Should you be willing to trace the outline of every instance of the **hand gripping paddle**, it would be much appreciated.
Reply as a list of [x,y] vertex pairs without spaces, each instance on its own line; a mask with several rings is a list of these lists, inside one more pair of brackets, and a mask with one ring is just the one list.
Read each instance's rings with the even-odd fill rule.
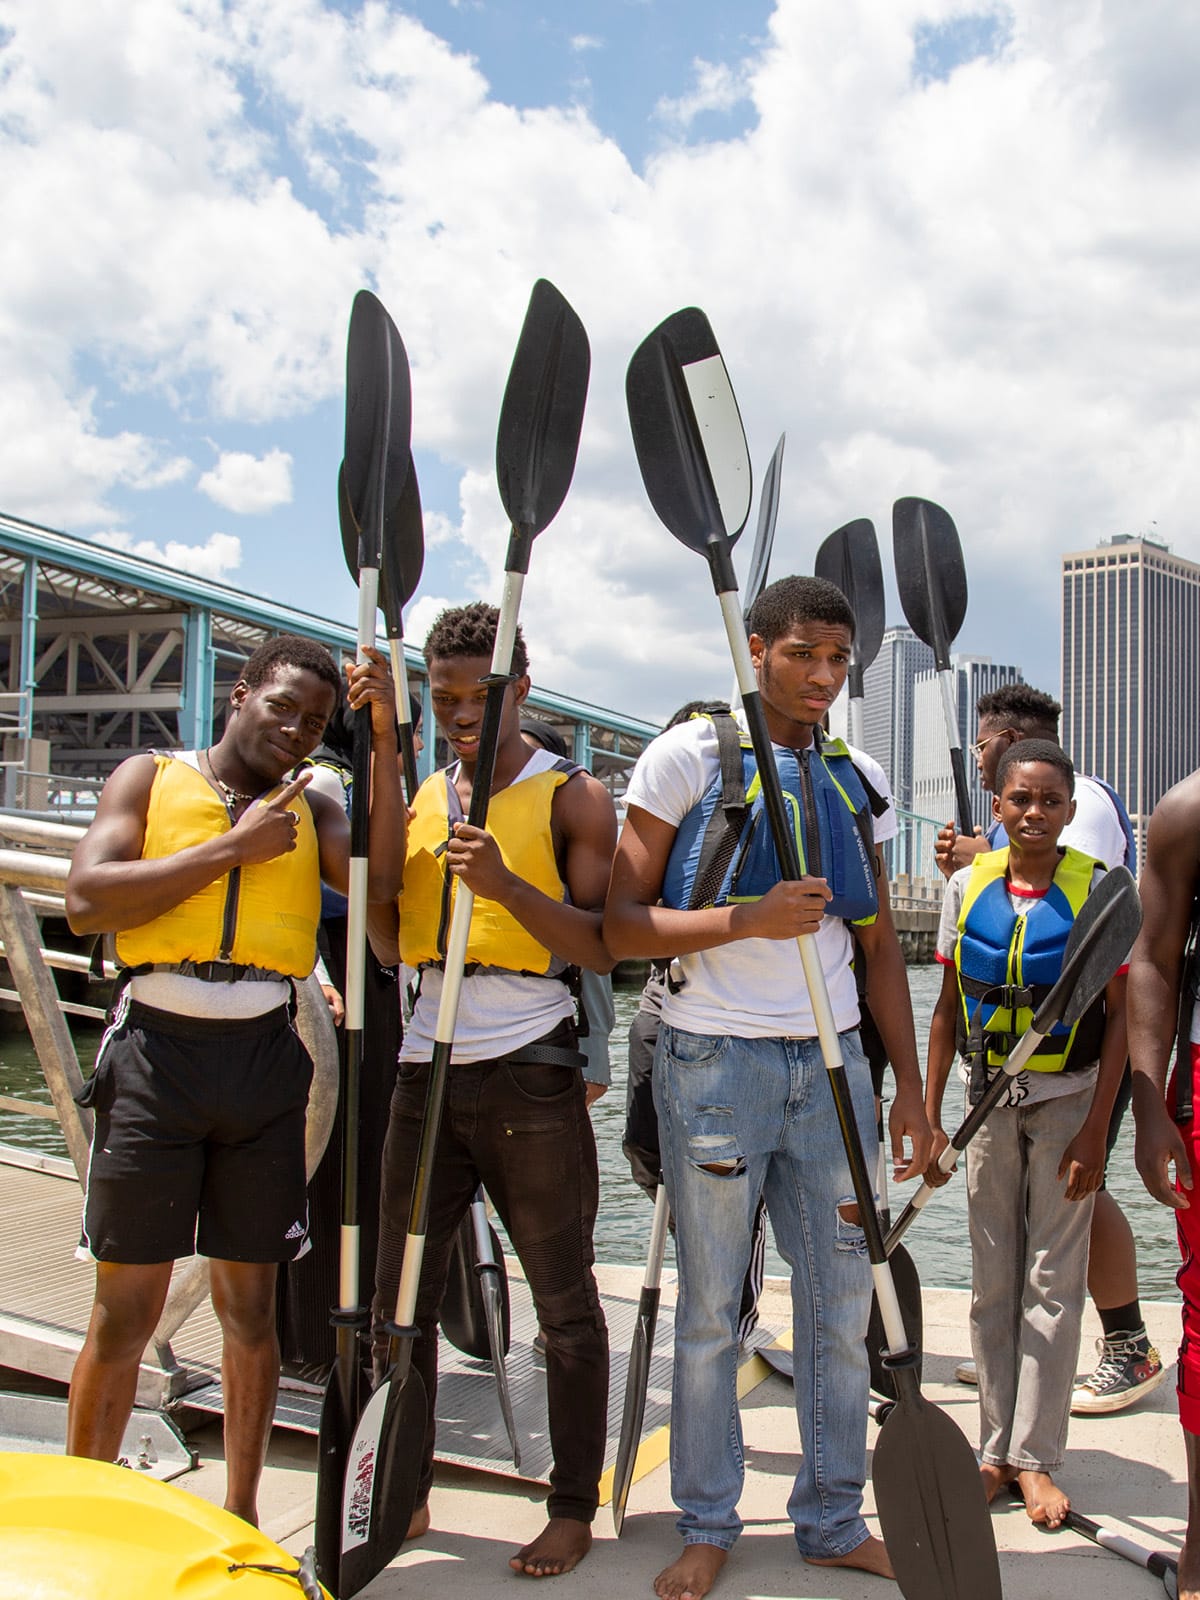
[[[711,327],[702,312],[689,308],[667,319],[635,351],[627,376],[627,400],[635,448],[647,493],[658,514],[675,537],[708,560],[742,694],[772,832],[784,879],[801,877],[795,838],[788,820],[737,595],[731,552],[750,507],[750,465],[736,400]],[[882,1238],[815,936],[797,940],[860,1214],[896,1380],[898,1401],[879,1434],[872,1463],[876,1503],[898,1582],[907,1600],[999,1600],[1001,1592],[994,1538],[974,1453],[959,1429],[921,1395]]]
[[[577,315],[554,286],[541,279],[534,286],[503,399],[497,437],[497,475],[500,495],[511,524],[503,593],[468,814],[470,824],[484,827],[523,586],[533,541],[555,516],[572,481],[591,366],[587,336]],[[415,1501],[427,1412],[425,1389],[411,1361],[417,1299],[430,1206],[434,1156],[439,1134],[474,899],[464,883],[456,884],[433,1052],[392,1335],[392,1365],[361,1416],[347,1461],[346,1500],[351,1509],[343,1538],[353,1544],[343,1555],[341,1600],[358,1592],[394,1557],[407,1533]]]

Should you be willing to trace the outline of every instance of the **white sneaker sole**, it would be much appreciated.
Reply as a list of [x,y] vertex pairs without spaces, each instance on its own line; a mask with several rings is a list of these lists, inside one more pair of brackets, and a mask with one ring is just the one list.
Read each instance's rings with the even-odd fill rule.
[[1097,1395],[1085,1388],[1076,1389],[1073,1394],[1070,1410],[1072,1415],[1098,1415],[1114,1413],[1130,1407],[1155,1390],[1166,1379],[1168,1367],[1164,1364],[1154,1376],[1135,1386],[1112,1395]]
[[973,1360],[967,1360],[958,1364],[955,1369],[955,1378],[960,1383],[974,1386],[978,1385],[978,1374],[976,1364]]

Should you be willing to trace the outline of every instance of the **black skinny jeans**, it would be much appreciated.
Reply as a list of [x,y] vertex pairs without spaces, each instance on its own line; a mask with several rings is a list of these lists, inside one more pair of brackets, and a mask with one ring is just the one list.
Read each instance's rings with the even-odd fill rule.
[[[581,1074],[570,1067],[486,1062],[452,1065],[434,1165],[429,1222],[415,1320],[420,1332],[412,1356],[429,1398],[418,1506],[427,1500],[433,1473],[437,1370],[437,1324],[455,1232],[481,1181],[490,1195],[525,1272],[545,1337],[549,1431],[554,1459],[547,1505],[549,1515],[590,1522],[595,1515],[604,1457],[609,1370],[607,1330],[593,1274],[593,1231],[599,1199],[596,1149]],[[380,1236],[373,1313],[376,1327],[394,1317],[430,1063],[403,1062],[393,1097],[383,1160]],[[541,1042],[574,1045],[574,1030],[566,1023]]]

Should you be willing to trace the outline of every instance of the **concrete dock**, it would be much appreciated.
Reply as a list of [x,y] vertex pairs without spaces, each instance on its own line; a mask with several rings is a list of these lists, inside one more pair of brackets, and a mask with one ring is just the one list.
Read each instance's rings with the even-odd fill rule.
[[[1176,1553],[1182,1537],[1186,1507],[1183,1447],[1177,1416],[1172,1369],[1166,1381],[1135,1409],[1106,1417],[1072,1419],[1062,1483],[1076,1508],[1145,1547]],[[431,1505],[434,1528],[362,1591],[363,1600],[410,1596],[431,1600],[489,1600],[530,1581],[509,1572],[507,1558],[544,1525],[542,1487],[455,1467],[439,1467]],[[784,1510],[799,1447],[790,1383],[772,1373],[743,1399],[747,1473],[740,1511],[746,1528],[714,1592],[722,1600],[869,1600],[899,1591],[874,1577],[806,1566],[798,1557]],[[1150,1600],[1164,1592],[1159,1579],[1067,1530],[1049,1534],[1034,1528],[1019,1505],[1004,1505],[993,1516],[1006,1600]],[[665,1462],[632,1485],[622,1539],[614,1538],[609,1506],[600,1507],[592,1553],[573,1573],[554,1581],[554,1591],[581,1600],[650,1596],[654,1575],[674,1558],[678,1544]],[[966,1329],[968,1295],[961,1291],[928,1290],[925,1294],[924,1393],[958,1422],[972,1446],[978,1443],[975,1391],[955,1382],[952,1368],[968,1351]],[[260,1503],[264,1529],[290,1551],[300,1553],[312,1537],[314,1440],[278,1431],[274,1435]],[[188,1435],[200,1455],[200,1469],[176,1480],[179,1486],[220,1504],[224,1490],[219,1421]],[[1147,1324],[1167,1363],[1173,1363],[1179,1335],[1178,1306],[1147,1305]],[[768,1280],[762,1320],[780,1330],[789,1327],[787,1288],[781,1280]],[[603,1289],[637,1297],[638,1268],[600,1268]],[[1100,1327],[1089,1303],[1079,1370],[1091,1370],[1091,1343]],[[867,1485],[867,1514],[872,1526],[873,1502]]]

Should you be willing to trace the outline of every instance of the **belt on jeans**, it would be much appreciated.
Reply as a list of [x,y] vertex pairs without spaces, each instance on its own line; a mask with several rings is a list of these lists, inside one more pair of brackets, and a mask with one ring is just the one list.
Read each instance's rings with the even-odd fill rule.
[[497,1057],[497,1061],[512,1065],[557,1065],[581,1071],[587,1064],[588,1058],[583,1052],[567,1047],[534,1042]]

